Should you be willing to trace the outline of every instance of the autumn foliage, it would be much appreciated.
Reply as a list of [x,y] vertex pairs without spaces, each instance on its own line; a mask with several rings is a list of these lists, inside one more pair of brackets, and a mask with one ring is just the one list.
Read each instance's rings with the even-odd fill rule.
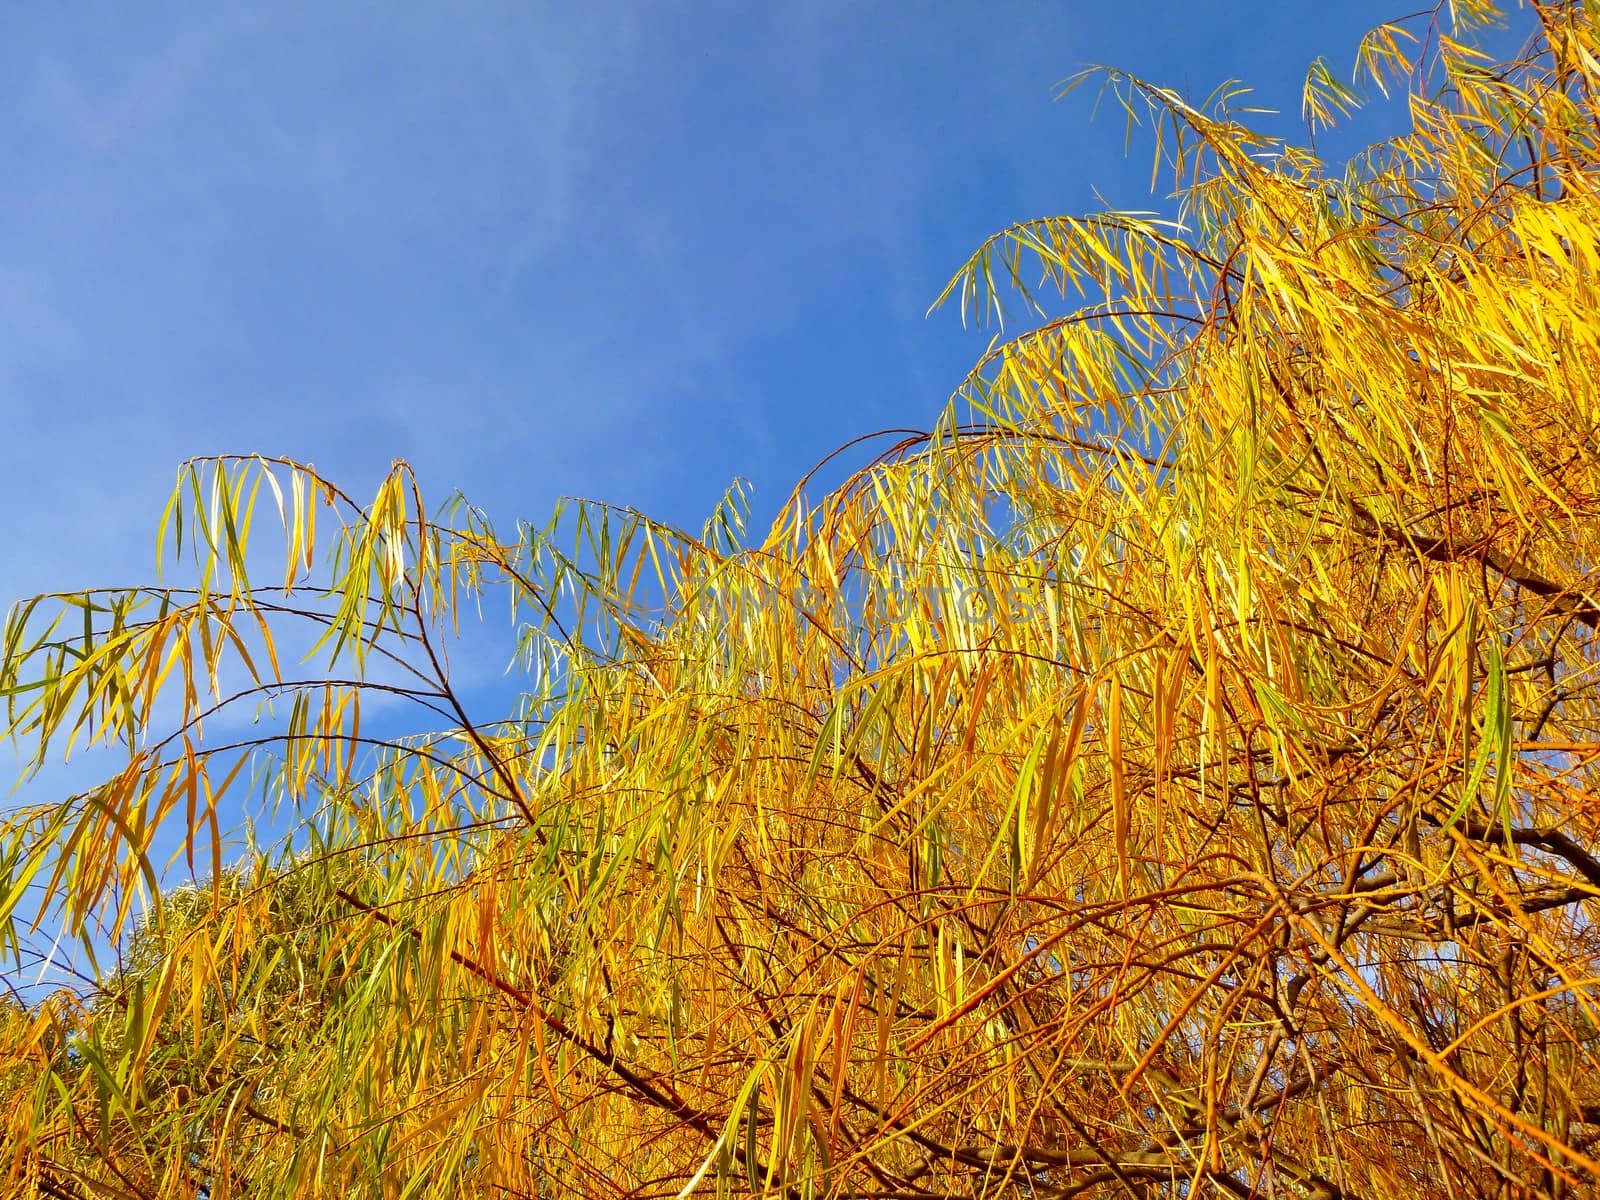
[[[863,1200],[1091,1196],[1576,1198],[1600,1189],[1600,45],[1592,2],[1541,0],[1514,62],[1472,48],[1494,13],[1480,0],[1380,27],[1360,46],[1358,87],[1409,97],[1408,131],[1339,168],[1249,130],[1230,88],[1201,103],[1111,70],[1091,75],[1153,148],[1170,220],[1120,213],[1030,221],[997,234],[961,269],[945,298],[980,322],[1018,298],[1038,322],[984,357],[929,434],[892,443],[820,500],[799,489],[765,536],[747,537],[737,491],[697,536],[596,503],[502,533],[463,501],[430,510],[403,464],[362,504],[305,465],[261,458],[191,463],[161,524],[167,584],[38,598],[15,607],[3,633],[6,727],[38,762],[89,746],[105,782],[68,799],[26,787],[0,827],[0,930],[21,980],[36,946],[101,948],[82,984],[0,1005],[0,1176],[12,1195],[62,1198],[851,1196]],[[517,699],[488,713],[451,679],[456,631],[511,611]],[[1321,62],[1306,82],[1307,119],[1320,129],[1357,99]]]

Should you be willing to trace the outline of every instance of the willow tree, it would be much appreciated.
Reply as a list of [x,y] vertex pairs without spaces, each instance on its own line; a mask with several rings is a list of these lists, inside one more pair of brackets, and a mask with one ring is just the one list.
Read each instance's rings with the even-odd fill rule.
[[[2,910],[17,954],[37,935],[132,947],[118,969],[0,1014],[5,1172],[12,1195],[164,1197],[841,1196],[1567,1197],[1600,1188],[1600,797],[1600,428],[1600,46],[1593,4],[1547,0],[1517,60],[1490,61],[1472,39],[1495,15],[1482,1],[1377,28],[1360,46],[1361,85],[1408,96],[1409,130],[1332,173],[1309,152],[1250,131],[1222,92],[1201,104],[1112,70],[1096,76],[1154,143],[1176,220],[1112,213],[1020,223],[985,243],[946,294],[979,320],[1016,295],[1040,320],[984,357],[929,435],[899,440],[815,503],[800,489],[764,538],[746,536],[735,494],[698,536],[595,503],[501,534],[464,503],[428,510],[404,465],[363,505],[303,464],[216,459],[184,468],[161,536],[193,571],[184,584],[44,597],[16,608],[3,635],[8,727],[36,760],[95,743],[106,781],[66,800],[27,790],[4,824]],[[496,713],[452,682],[446,650],[490,602],[511,608],[520,697]],[[1323,125],[1358,98],[1320,62],[1306,83],[1307,118]],[[241,862],[226,826],[256,812],[258,850]],[[282,527],[286,571],[263,576],[263,538]]]

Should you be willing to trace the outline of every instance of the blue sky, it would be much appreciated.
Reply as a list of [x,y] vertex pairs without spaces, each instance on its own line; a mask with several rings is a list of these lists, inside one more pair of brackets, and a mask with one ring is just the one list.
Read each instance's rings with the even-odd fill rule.
[[1363,30],[1405,9],[1394,0],[865,3],[830,4],[385,3],[8,5],[0,26],[0,508],[0,603],[41,590],[148,579],[156,520],[179,461],[197,453],[253,451],[307,458],[360,494],[395,456],[409,458],[436,499],[459,486],[499,520],[546,517],[557,495],[577,494],[640,506],[665,519],[696,525],[736,473],[753,480],[759,516],[817,459],[853,435],[879,426],[928,426],[986,336],[924,310],[968,251],[1012,219],[1116,205],[1148,206],[1144,149],[1124,160],[1119,120],[1089,121],[1090,95],[1052,102],[1052,85],[1085,61],[1111,62],[1201,95],[1224,77],[1242,76],[1292,116],[1305,64],[1319,51],[1347,66]]

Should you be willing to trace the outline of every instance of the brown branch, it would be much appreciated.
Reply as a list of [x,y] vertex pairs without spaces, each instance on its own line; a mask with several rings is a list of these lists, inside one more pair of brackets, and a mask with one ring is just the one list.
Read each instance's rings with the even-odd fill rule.
[[[557,1037],[602,1066],[650,1105],[668,1112],[714,1140],[719,1135],[713,1125],[711,1115],[695,1108],[682,1099],[668,1082],[652,1080],[626,1066],[544,1009],[534,996],[503,980],[483,965],[452,949],[448,952],[451,960],[534,1015]],[[422,937],[421,931],[404,925],[386,913],[341,888],[334,893],[338,898],[369,917],[420,942]]]
[[[1465,836],[1471,839],[1491,844],[1508,844],[1528,846],[1543,850],[1567,862],[1594,888],[1600,889],[1600,863],[1561,828],[1554,826],[1527,828],[1507,828],[1490,824],[1463,820],[1456,823],[1455,827]],[[1447,823],[1429,814],[1428,819],[1441,826]]]
[[1476,560],[1508,581],[1528,592],[1552,601],[1551,607],[1554,611],[1583,623],[1593,629],[1600,630],[1600,606],[1573,586],[1565,586],[1538,574],[1530,568],[1513,560],[1481,541],[1475,545],[1459,545],[1451,538],[1419,536],[1401,526],[1380,520],[1353,498],[1348,504],[1363,533],[1406,546],[1422,557],[1438,563],[1451,563],[1467,559]]

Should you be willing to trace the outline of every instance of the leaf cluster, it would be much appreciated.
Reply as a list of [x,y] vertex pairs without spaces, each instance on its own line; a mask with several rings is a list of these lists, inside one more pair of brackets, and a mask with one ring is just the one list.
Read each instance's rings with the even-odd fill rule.
[[[1306,150],[1251,132],[1232,86],[1200,104],[1114,70],[1096,73],[1175,189],[1173,220],[1121,212],[1025,222],[982,245],[944,293],[978,320],[1020,297],[1036,324],[990,349],[929,432],[900,436],[820,501],[799,488],[765,535],[748,536],[738,487],[697,535],[606,505],[575,502],[504,535],[460,499],[430,513],[403,463],[361,505],[306,465],[260,457],[185,466],[163,525],[163,554],[185,555],[191,582],[37,598],[12,610],[0,665],[7,731],[37,755],[85,747],[115,766],[85,794],[25,802],[0,823],[0,935],[21,963],[37,934],[117,947],[121,963],[51,996],[0,1007],[0,1170],[19,1194],[65,1197],[849,1196],[876,1200],[1070,1196],[1579,1197],[1600,1188],[1600,682],[1600,31],[1592,2],[1537,0],[1526,50],[1502,63],[1472,47],[1497,10],[1476,0],[1383,26],[1361,44],[1357,80],[1408,97],[1410,129],[1333,172]],[[520,696],[489,718],[452,676],[448,652],[488,599],[509,606]],[[1360,100],[1320,62],[1307,80],[1307,117],[1320,127]],[[222,824],[249,801],[269,847],[236,864]],[[169,853],[202,882],[162,893]],[[287,570],[256,581],[274,527]]]

